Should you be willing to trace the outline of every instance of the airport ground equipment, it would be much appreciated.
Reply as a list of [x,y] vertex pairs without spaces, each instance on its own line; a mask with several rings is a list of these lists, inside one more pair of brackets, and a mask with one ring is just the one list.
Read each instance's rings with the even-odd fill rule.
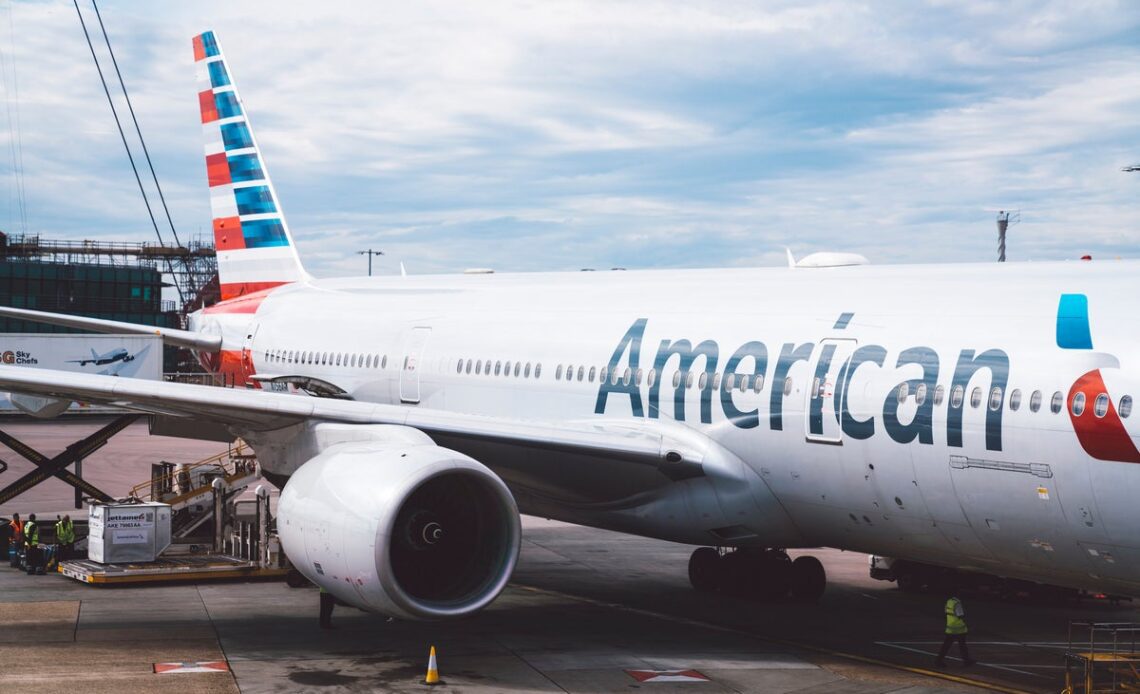
[[36,465],[36,469],[26,474],[0,491],[0,504],[4,504],[53,476],[57,477],[76,488],[76,508],[81,508],[80,494],[105,502],[113,501],[112,497],[65,468],[74,463],[79,471],[82,460],[106,444],[108,440],[142,416],[138,414],[128,414],[117,417],[94,433],[68,446],[63,452],[52,458],[38,452],[9,434],[0,429],[0,442],[12,449]]
[[1140,634],[1140,623],[1102,623],[1086,621],[1069,621],[1068,645],[1065,655],[1065,685],[1064,694],[1100,694],[1140,691],[1140,653],[1137,649],[1137,641]]
[[88,559],[98,563],[109,564],[129,562],[153,562],[171,543],[171,507],[166,504],[149,502],[140,503],[92,504],[89,510]]
[[[113,506],[126,515],[143,513],[148,509],[164,510],[167,514],[166,548],[150,560],[133,556],[124,560],[99,562],[95,556],[62,562],[58,572],[79,581],[93,584],[154,583],[173,581],[284,577],[291,569],[276,537],[276,522],[271,511],[269,488],[257,486],[252,498],[238,499],[260,476],[256,459],[240,442],[226,452],[191,465],[178,465],[164,462],[153,465],[153,478],[136,486],[130,492],[129,501]],[[96,543],[93,507],[92,543]]]

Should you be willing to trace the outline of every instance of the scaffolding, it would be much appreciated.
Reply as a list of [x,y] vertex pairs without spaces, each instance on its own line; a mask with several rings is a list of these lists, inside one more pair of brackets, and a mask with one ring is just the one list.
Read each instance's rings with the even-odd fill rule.
[[1065,694],[1102,694],[1122,692],[1140,692],[1140,653],[1137,649],[1137,637],[1140,633],[1140,623],[1103,623],[1084,621],[1069,621],[1068,646],[1065,655]]
[[198,239],[184,245],[85,240],[81,241],[46,240],[37,235],[7,235],[0,232],[0,260],[17,260],[72,265],[107,265],[115,267],[148,267],[161,271],[166,270],[185,301],[180,310],[184,314],[218,301],[216,252],[212,244]]

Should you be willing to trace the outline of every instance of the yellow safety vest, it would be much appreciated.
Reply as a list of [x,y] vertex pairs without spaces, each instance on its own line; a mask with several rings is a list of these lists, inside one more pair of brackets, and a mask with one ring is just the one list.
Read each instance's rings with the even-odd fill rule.
[[948,600],[945,605],[946,625],[944,633],[954,635],[963,634],[967,633],[967,626],[964,617],[964,610],[961,602],[958,598],[954,597]]
[[29,546],[38,544],[39,540],[38,529],[35,523],[31,521],[27,521],[24,526],[24,530],[25,544]]
[[60,544],[69,544],[75,542],[75,536],[73,522],[60,520],[56,525],[57,542]]

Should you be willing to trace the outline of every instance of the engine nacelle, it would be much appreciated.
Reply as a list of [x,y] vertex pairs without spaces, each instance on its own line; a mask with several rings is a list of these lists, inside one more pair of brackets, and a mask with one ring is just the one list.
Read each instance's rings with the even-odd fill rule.
[[301,466],[282,490],[278,506],[277,527],[283,549],[299,572],[343,601],[366,610],[409,619],[437,619],[462,616],[481,609],[497,597],[509,579],[517,561],[521,538],[520,522],[516,502],[504,483],[488,468],[463,454],[432,444],[425,435],[425,443],[364,441],[335,444]]

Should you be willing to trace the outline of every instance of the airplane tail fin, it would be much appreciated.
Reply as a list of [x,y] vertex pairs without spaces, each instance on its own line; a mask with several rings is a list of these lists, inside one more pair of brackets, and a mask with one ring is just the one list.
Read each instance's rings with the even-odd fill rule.
[[91,353],[93,359],[98,359],[99,355],[98,354],[94,348],[90,348]]
[[308,278],[302,266],[275,192],[226,62],[213,32],[208,30],[192,39],[199,89],[199,103],[206,144],[205,149],[221,295],[222,301]]

